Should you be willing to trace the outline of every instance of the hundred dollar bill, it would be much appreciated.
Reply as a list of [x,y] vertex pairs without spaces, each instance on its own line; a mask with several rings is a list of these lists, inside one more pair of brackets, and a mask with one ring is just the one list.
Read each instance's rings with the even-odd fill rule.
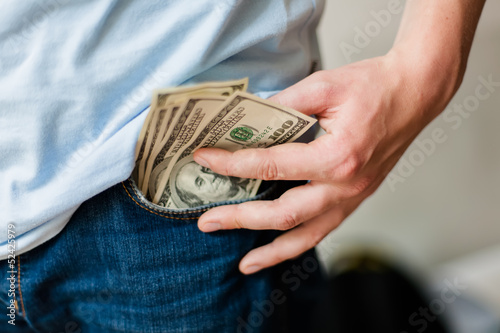
[[139,136],[135,151],[135,157],[136,163],[144,158],[144,153],[146,149],[146,142],[147,142],[153,117],[156,112],[166,107],[170,104],[176,104],[176,101],[180,101],[181,104],[189,95],[198,94],[206,94],[224,96],[229,96],[236,91],[246,91],[248,84],[248,78],[238,80],[215,82],[207,82],[202,84],[156,90],[153,95],[151,106]]
[[151,123],[149,126],[148,134],[145,145],[141,153],[141,157],[138,161],[138,180],[137,184],[140,188],[142,186],[146,164],[147,161],[162,131],[162,128],[169,125],[170,117],[172,113],[172,109],[168,108],[158,109],[154,114]]
[[188,97],[195,95],[204,95],[206,94],[224,96],[228,97],[237,91],[246,91],[248,86],[248,78],[230,81],[210,82],[195,85],[161,89],[154,91],[152,104],[156,107],[163,107],[169,104],[174,103],[183,102]]
[[[200,196],[200,191],[180,194],[178,189],[183,186],[179,182],[179,172],[185,173],[189,172],[193,182],[201,183],[203,170],[192,167],[188,170],[182,169],[176,164],[186,164],[186,158],[190,156],[198,149],[206,147],[214,147],[232,151],[250,148],[262,148],[293,141],[302,135],[314,124],[316,120],[297,111],[244,92],[236,92],[221,106],[219,111],[211,119],[207,119],[196,136],[193,136],[189,142],[170,159],[168,166],[163,165],[164,169],[157,172],[162,175],[160,180],[154,185],[156,192],[153,198],[153,202],[161,206],[172,208],[184,208],[191,207],[189,200],[181,198]],[[260,180],[254,180],[251,184],[251,191],[245,184],[246,198],[254,196],[260,185]],[[234,185],[241,180],[235,177],[226,179]],[[214,191],[221,192],[227,187],[218,186]],[[205,203],[216,202],[207,198],[203,198]],[[234,197],[228,197],[228,191],[224,200],[230,200]],[[222,193],[216,193],[220,195],[216,201],[221,201]],[[184,175],[182,179],[188,179]]]
[[187,100],[183,107],[179,108],[177,118],[173,123],[172,130],[169,136],[164,138],[157,146],[155,153],[151,155],[148,164],[141,190],[147,197],[154,197],[154,187],[150,185],[151,176],[158,173],[153,171],[161,164],[168,164],[169,158],[174,155],[177,151],[187,143],[196,132],[199,125],[207,114],[216,111],[221,104],[226,100],[222,97],[193,97]]
[[[163,135],[166,131],[165,129],[170,127],[170,123],[154,121],[155,117],[164,110],[169,110],[174,104],[181,104],[192,95],[202,94],[208,96],[229,96],[236,91],[246,91],[248,84],[248,78],[238,80],[215,82],[208,82],[196,85],[162,89],[155,91],[153,97],[150,110],[147,116],[136,145],[135,156],[136,166],[132,175],[141,189],[147,172],[146,166],[155,148],[155,143],[158,137],[162,139]],[[175,114],[171,114],[167,112],[167,115],[171,116]],[[150,137],[155,134],[154,140]],[[165,118],[171,120],[173,118]]]
[[[162,206],[177,209],[195,207],[215,202],[244,199],[255,195],[259,187],[261,180],[224,176],[216,173],[211,170],[196,163],[193,159],[193,155],[189,155],[176,162],[171,174],[173,175],[169,181],[169,185],[163,190],[167,192],[168,201]],[[156,179],[160,180],[167,169],[159,169],[160,173]]]

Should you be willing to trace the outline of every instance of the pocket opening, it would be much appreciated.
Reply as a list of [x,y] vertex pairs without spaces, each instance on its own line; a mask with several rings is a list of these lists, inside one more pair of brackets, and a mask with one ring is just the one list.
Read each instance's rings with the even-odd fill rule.
[[[256,196],[250,198],[235,200],[230,200],[212,203],[195,207],[178,209],[167,208],[153,203],[146,198],[137,186],[134,180],[131,177],[122,183],[123,187],[129,197],[137,204],[141,207],[157,215],[166,214],[175,216],[176,215],[184,215],[186,216],[194,214],[198,216],[210,209],[219,206],[226,205],[237,204],[249,201],[262,200],[268,199],[271,195],[275,193],[277,188],[277,182],[263,182],[261,188]],[[187,219],[193,219],[198,217],[184,217]],[[170,217],[169,215],[164,217]]]

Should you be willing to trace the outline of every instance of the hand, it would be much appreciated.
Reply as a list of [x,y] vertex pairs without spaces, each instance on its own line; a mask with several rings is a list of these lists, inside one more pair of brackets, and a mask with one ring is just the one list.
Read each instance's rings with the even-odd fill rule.
[[370,195],[374,192],[416,136],[445,106],[453,92],[453,81],[450,85],[438,84],[433,76],[439,73],[423,74],[414,70],[414,64],[405,62],[405,57],[395,51],[385,56],[364,61],[333,70],[317,72],[274,96],[272,100],[310,115],[314,114],[326,134],[307,144],[291,143],[264,149],[254,149],[240,150],[233,153],[214,148],[200,149],[194,155],[195,161],[223,175],[270,180],[311,180],[305,185],[290,189],[275,201],[256,201],[214,208],[202,215],[198,225],[201,230],[206,232],[236,228],[289,230],[271,243],[252,250],[240,261],[240,270],[247,275],[297,256],[316,245],[330,232],[334,229]]

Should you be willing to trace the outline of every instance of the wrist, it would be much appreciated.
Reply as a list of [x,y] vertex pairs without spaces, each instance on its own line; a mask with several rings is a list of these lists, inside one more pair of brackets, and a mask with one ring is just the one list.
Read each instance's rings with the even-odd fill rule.
[[409,45],[397,44],[389,51],[385,57],[392,65],[393,70],[401,76],[400,80],[406,91],[412,95],[415,102],[420,104],[422,112],[422,119],[426,124],[433,119],[444,109],[458,89],[462,81],[466,67],[466,62],[458,52],[455,53],[448,50],[441,51],[436,48],[422,47],[409,47]]

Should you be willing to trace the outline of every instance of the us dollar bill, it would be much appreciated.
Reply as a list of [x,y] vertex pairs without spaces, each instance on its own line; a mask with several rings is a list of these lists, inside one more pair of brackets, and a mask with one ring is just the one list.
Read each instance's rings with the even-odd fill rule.
[[141,188],[144,179],[146,163],[153,149],[157,145],[157,141],[160,137],[164,125],[168,126],[170,116],[172,112],[172,110],[168,108],[159,109],[154,113],[151,124],[149,125],[148,136],[147,136],[144,148],[141,151],[141,158],[138,162],[138,184]]
[[[152,152],[154,145],[148,145],[148,142],[151,142],[150,133],[156,132],[156,124],[152,121],[156,114],[172,105],[181,104],[190,96],[194,95],[221,96],[229,96],[236,91],[246,91],[248,84],[248,78],[238,80],[215,82],[210,82],[189,86],[185,86],[155,90],[150,108],[143,126],[139,135],[135,150],[135,157],[136,165],[133,174],[141,188],[145,173],[145,166],[148,162],[144,162],[141,168],[141,161],[148,159]],[[166,126],[165,124],[160,123],[161,125]]]
[[184,102],[186,98],[195,95],[215,95],[228,97],[237,91],[246,91],[248,86],[248,78],[240,79],[240,80],[208,82],[191,86],[185,86],[170,88],[159,89],[154,91],[152,103],[157,109],[171,104],[175,104],[179,102]]
[[[270,147],[276,145],[294,141],[303,134],[314,124],[316,120],[297,111],[244,92],[235,92],[220,108],[213,116],[205,119],[191,139],[169,159],[168,164],[164,163],[155,172],[155,179],[149,178],[150,186],[155,193],[151,200],[158,205],[170,208],[185,208],[192,207],[194,202],[205,204],[225,200],[234,200],[248,198],[255,195],[260,185],[261,180],[249,180],[218,175],[203,167],[194,165],[192,158],[193,153],[198,149],[208,147],[221,148],[230,151],[241,149]],[[203,187],[211,182],[211,186]]]
[[149,180],[154,179],[159,172],[157,168],[169,163],[170,158],[189,142],[199,126],[207,115],[213,113],[226,100],[221,97],[207,97],[201,96],[199,97],[193,97],[187,100],[184,106],[179,109],[177,118],[175,124],[169,137],[165,137],[157,146],[157,151],[150,157],[141,190],[145,194],[147,198],[154,196],[156,188],[152,185],[156,183]]

